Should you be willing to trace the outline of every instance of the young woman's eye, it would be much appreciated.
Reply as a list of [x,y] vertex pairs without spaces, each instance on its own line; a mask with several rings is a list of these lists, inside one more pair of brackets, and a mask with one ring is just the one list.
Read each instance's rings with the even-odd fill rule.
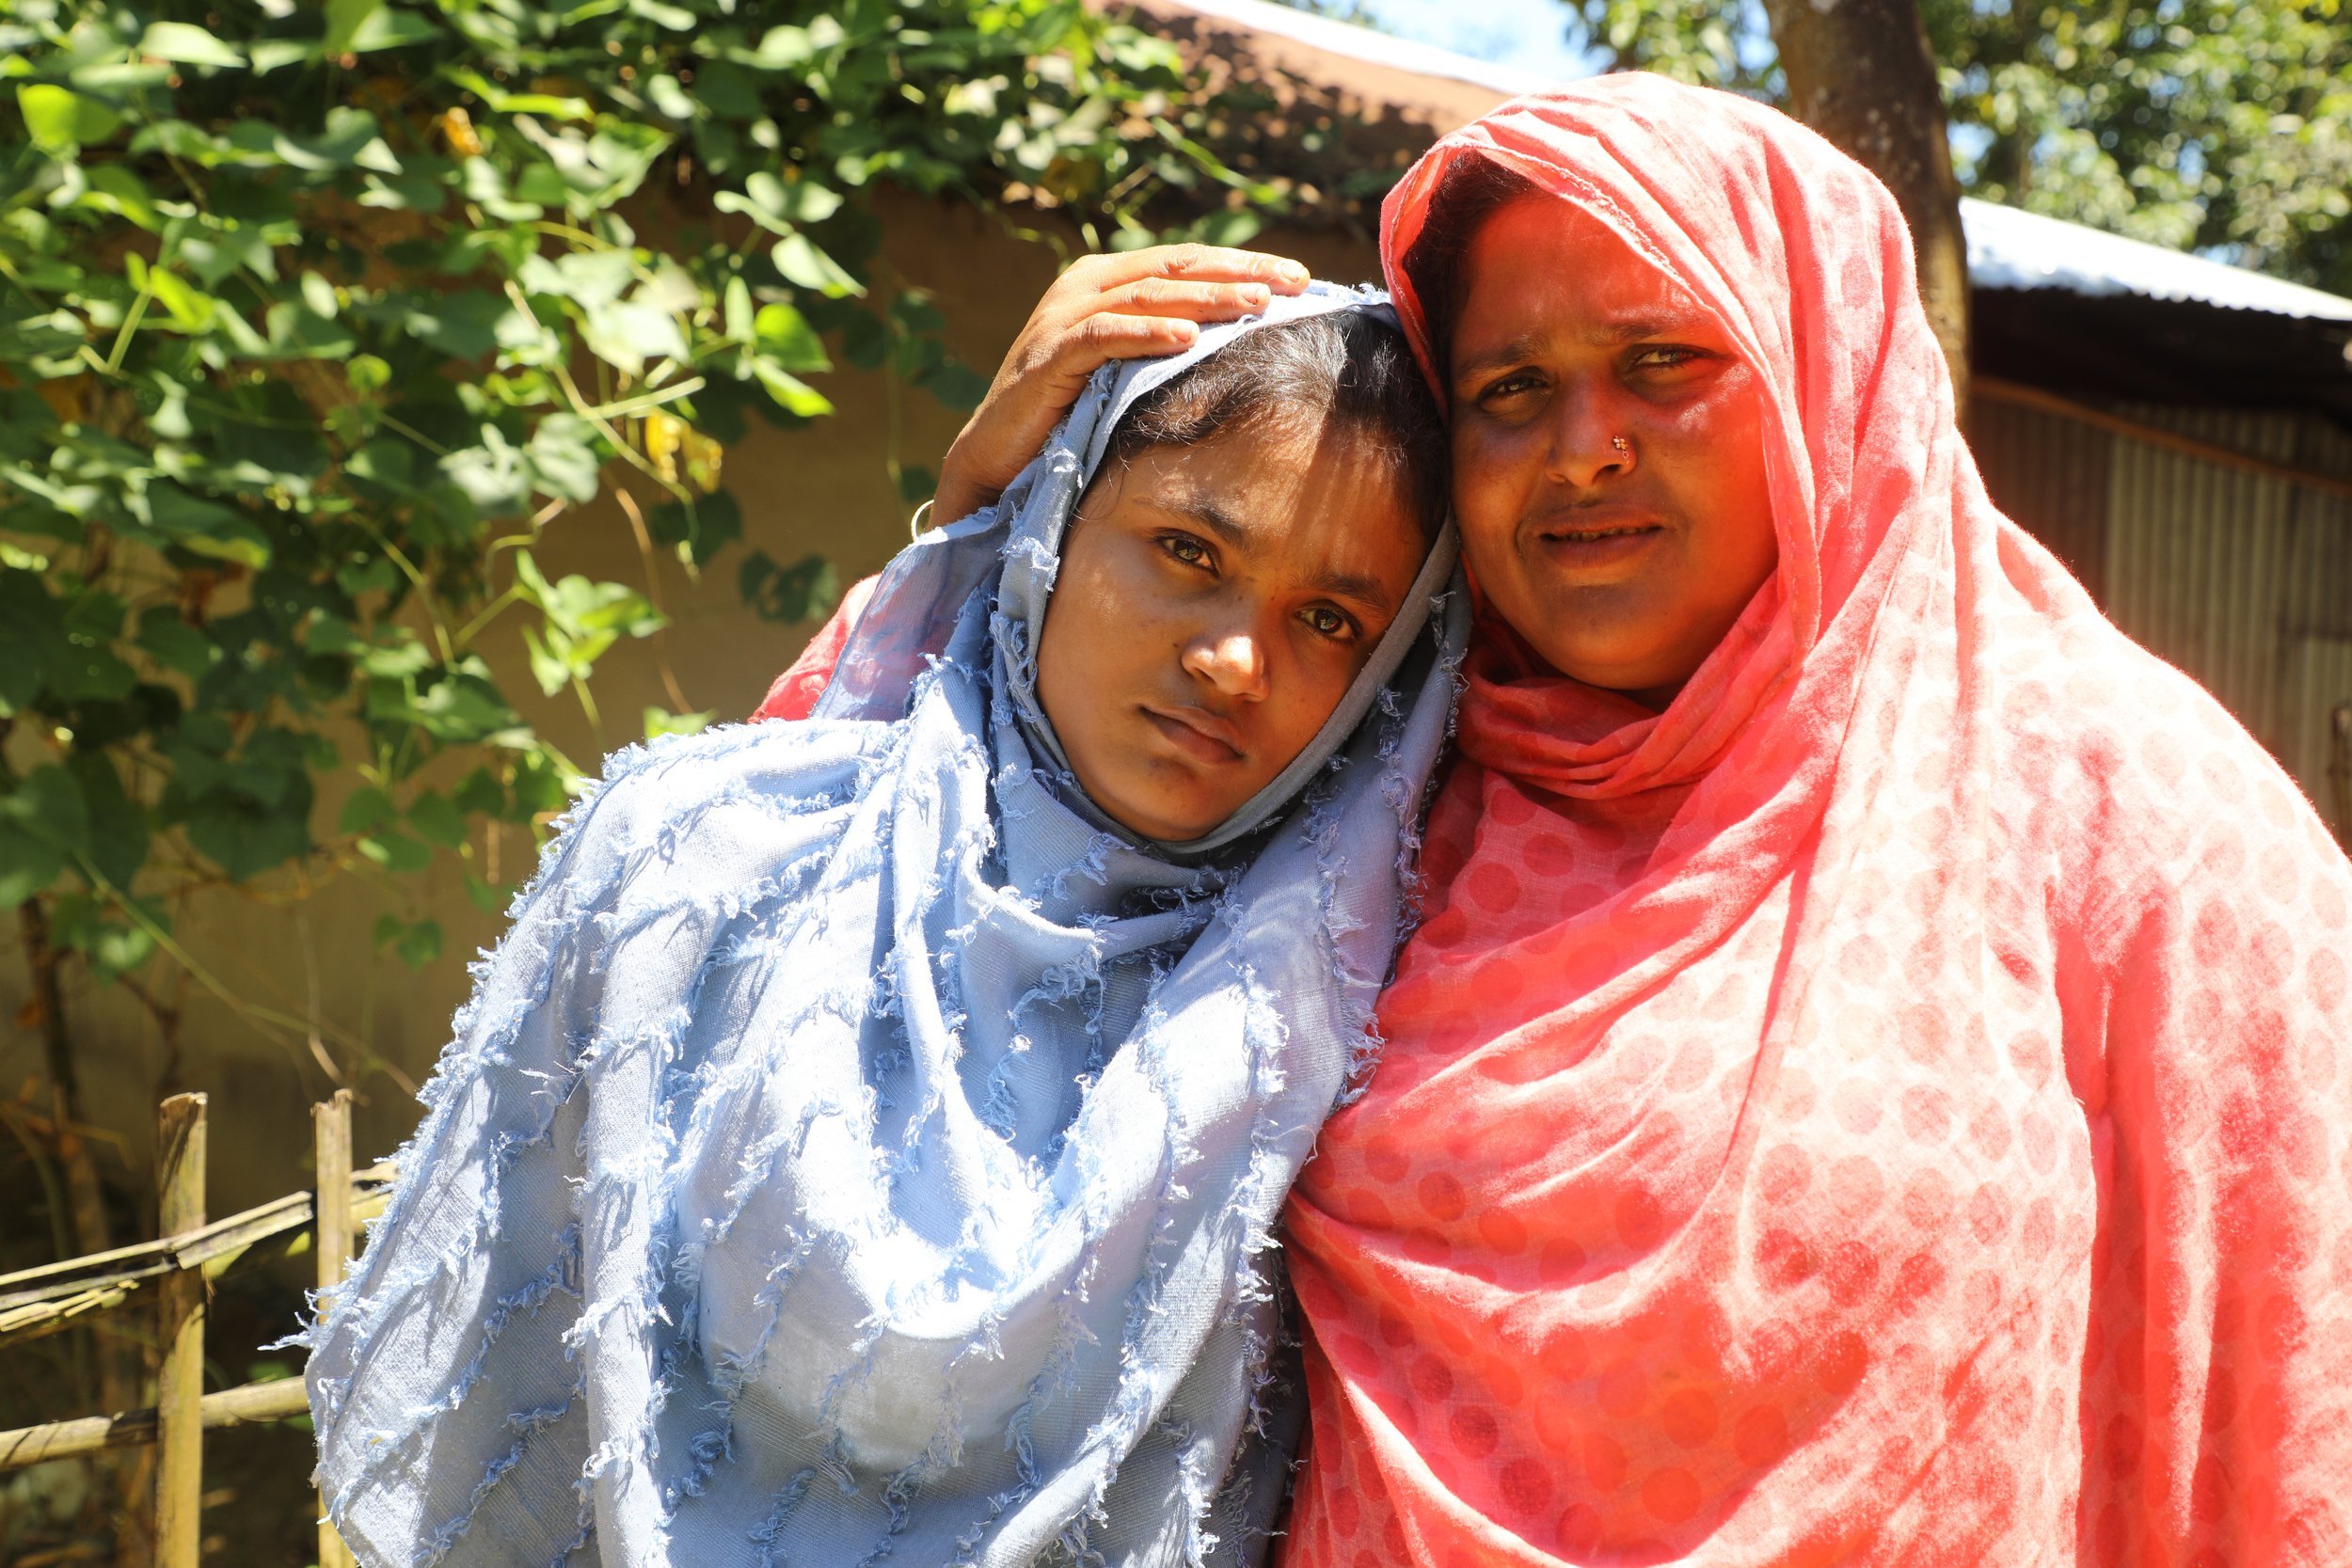
[[1181,562],[1188,565],[1205,567],[1213,564],[1211,553],[1203,542],[1188,535],[1175,534],[1163,536],[1160,542],[1163,548],[1167,553]]
[[1327,606],[1311,608],[1304,612],[1304,619],[1318,635],[1334,638],[1351,635],[1356,629],[1354,622],[1343,612]]

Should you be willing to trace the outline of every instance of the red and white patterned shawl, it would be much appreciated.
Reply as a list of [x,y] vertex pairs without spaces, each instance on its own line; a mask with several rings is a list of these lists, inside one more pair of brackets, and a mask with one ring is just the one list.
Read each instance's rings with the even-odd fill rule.
[[2205,691],[2119,634],[2056,562],[1990,504],[1961,436],[1897,206],[1863,169],[1786,117],[1738,98],[1627,74],[1514,102],[1437,145],[1388,201],[1383,258],[1408,330],[1423,323],[1400,266],[1453,160],[1491,156],[1597,215],[1718,315],[1764,384],[1780,572],[1664,714],[1542,671],[1502,626],[1481,626],[1453,771],[1429,827],[1430,911],[1380,1009],[1389,1047],[1367,1097],[1329,1123],[1287,1216],[1315,1405],[1286,1568],[1654,1563],[2134,1564],[2224,1568],[2352,1562],[2352,870],[2293,783]]

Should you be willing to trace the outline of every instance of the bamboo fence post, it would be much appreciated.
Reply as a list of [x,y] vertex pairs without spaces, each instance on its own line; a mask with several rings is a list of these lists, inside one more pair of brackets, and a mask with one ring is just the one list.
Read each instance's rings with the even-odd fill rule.
[[[157,1568],[199,1568],[202,1477],[202,1391],[206,1284],[200,1269],[181,1268],[163,1277],[159,1290],[161,1366],[157,1397],[159,1460],[156,1475],[155,1560]],[[167,1099],[159,1109],[156,1164],[160,1234],[167,1239],[204,1225],[207,1145],[205,1095],[184,1094]]]
[[[326,1294],[340,1284],[352,1250],[353,1228],[351,1115],[353,1093],[349,1088],[337,1090],[328,1101],[314,1105],[317,1280],[321,1294],[318,1310],[322,1317],[326,1309]],[[356,1568],[355,1559],[326,1514],[324,1497],[319,1497],[318,1568]]]

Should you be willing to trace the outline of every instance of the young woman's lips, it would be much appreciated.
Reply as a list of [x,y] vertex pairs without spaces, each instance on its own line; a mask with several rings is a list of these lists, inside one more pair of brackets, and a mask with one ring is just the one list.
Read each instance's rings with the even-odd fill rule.
[[1229,722],[1196,707],[1158,707],[1144,705],[1140,711],[1181,753],[1207,766],[1229,766],[1244,759],[1245,753],[1238,730]]

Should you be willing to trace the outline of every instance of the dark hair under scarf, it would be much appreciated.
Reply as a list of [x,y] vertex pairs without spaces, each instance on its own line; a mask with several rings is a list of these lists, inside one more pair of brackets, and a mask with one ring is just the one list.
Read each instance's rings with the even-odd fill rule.
[[1190,447],[1264,423],[1295,419],[1318,420],[1328,435],[1359,444],[1380,457],[1388,478],[1403,491],[1424,540],[1434,540],[1446,519],[1450,487],[1449,443],[1439,409],[1399,331],[1377,317],[1351,309],[1314,315],[1252,331],[1139,398],[1120,420],[1104,451],[1104,467],[1155,447]]

